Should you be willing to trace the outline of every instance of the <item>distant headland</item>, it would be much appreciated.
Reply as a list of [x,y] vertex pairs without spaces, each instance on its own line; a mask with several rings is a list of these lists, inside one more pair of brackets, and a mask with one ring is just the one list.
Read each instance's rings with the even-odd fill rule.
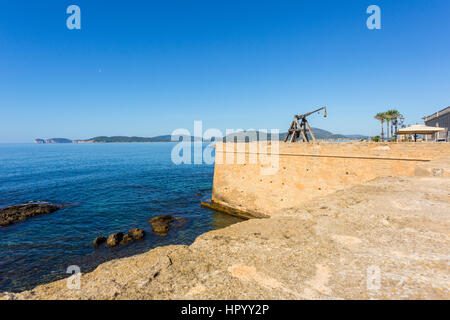
[[[88,139],[82,139],[72,140],[64,138],[36,139],[34,142],[38,144],[73,143],[122,143],[145,142],[176,142],[180,139],[172,140],[172,135],[163,135],[152,137],[122,136],[99,136]],[[354,140],[367,139],[367,136],[357,134],[353,135],[347,135],[337,134],[318,128],[312,128],[312,130],[317,139],[322,140]],[[244,131],[240,132],[234,133],[224,138],[225,139],[233,137],[231,140],[239,142],[268,139],[270,139],[270,133],[266,135],[261,135],[259,131]],[[199,137],[187,136],[183,136],[183,140],[200,141],[209,142],[212,140],[205,140]],[[280,140],[284,140],[286,133],[280,133],[279,136]]]
[[171,135],[163,135],[165,136],[149,137],[138,137],[134,136],[130,137],[126,136],[110,136],[112,137],[102,136],[95,137],[88,139],[82,139],[72,140],[64,138],[59,138],[41,139],[39,138],[34,140],[35,143],[40,144],[45,144],[68,143],[108,143],[121,142],[125,143],[136,142],[171,142]]

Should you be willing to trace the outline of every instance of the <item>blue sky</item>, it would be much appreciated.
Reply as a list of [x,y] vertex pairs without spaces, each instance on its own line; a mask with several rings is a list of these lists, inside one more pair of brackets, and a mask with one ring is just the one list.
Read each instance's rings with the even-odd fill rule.
[[[405,115],[407,124],[421,122],[421,118],[450,105],[450,4],[449,0],[343,1],[187,1],[28,1],[8,1],[0,0],[0,142],[29,142],[38,137],[88,138],[99,135],[126,135],[151,136],[170,133],[177,128],[193,129],[193,120],[203,120],[204,128],[277,128],[286,131],[293,115],[309,111],[318,106],[328,105],[328,119],[316,116],[309,120],[313,126],[344,134],[358,133],[372,135],[379,134],[379,123],[373,119],[374,113],[395,107]],[[366,8],[373,3],[381,7],[382,30],[369,30],[366,26]],[[76,3],[81,9],[81,30],[68,30],[66,26],[66,7]]]

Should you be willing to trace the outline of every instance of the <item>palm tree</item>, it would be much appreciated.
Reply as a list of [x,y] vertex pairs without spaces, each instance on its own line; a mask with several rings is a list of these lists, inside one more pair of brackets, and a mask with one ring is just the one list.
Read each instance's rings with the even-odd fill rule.
[[387,115],[391,117],[392,121],[391,132],[391,137],[395,136],[394,135],[393,125],[395,125],[395,134],[397,133],[398,129],[398,120],[403,118],[403,117],[398,110],[394,109],[391,109],[386,112]]
[[381,125],[381,141],[385,140],[384,139],[384,128],[385,114],[380,112],[381,113],[377,113],[374,118],[380,121]]
[[395,126],[396,136],[398,131],[398,129],[399,120],[400,121],[405,118],[404,117],[398,110],[394,109],[394,111],[396,114],[396,121]]
[[390,112],[384,112],[383,115],[384,113],[384,118],[387,124],[387,141],[390,141],[389,131],[390,123],[392,119],[392,116],[388,113]]

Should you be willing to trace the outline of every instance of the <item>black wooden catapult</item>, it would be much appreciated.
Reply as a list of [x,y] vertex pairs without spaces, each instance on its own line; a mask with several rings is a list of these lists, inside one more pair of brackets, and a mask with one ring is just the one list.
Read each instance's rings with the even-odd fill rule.
[[309,142],[308,132],[313,142],[316,140],[311,128],[306,118],[307,117],[324,109],[324,117],[327,117],[326,107],[322,107],[316,110],[305,114],[299,115],[295,115],[287,134],[284,142],[290,141],[291,142],[296,142],[301,136],[304,142]]

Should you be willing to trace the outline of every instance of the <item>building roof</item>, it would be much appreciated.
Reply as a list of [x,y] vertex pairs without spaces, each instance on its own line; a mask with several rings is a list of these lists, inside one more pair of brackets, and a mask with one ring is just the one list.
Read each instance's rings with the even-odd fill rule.
[[429,121],[437,117],[441,116],[445,114],[450,113],[450,106],[447,107],[441,110],[423,118],[425,122],[426,121]]
[[432,127],[424,125],[422,125],[416,124],[418,125],[413,125],[409,127],[400,129],[398,130],[398,134],[431,134],[442,131],[445,131],[445,128],[436,127]]

